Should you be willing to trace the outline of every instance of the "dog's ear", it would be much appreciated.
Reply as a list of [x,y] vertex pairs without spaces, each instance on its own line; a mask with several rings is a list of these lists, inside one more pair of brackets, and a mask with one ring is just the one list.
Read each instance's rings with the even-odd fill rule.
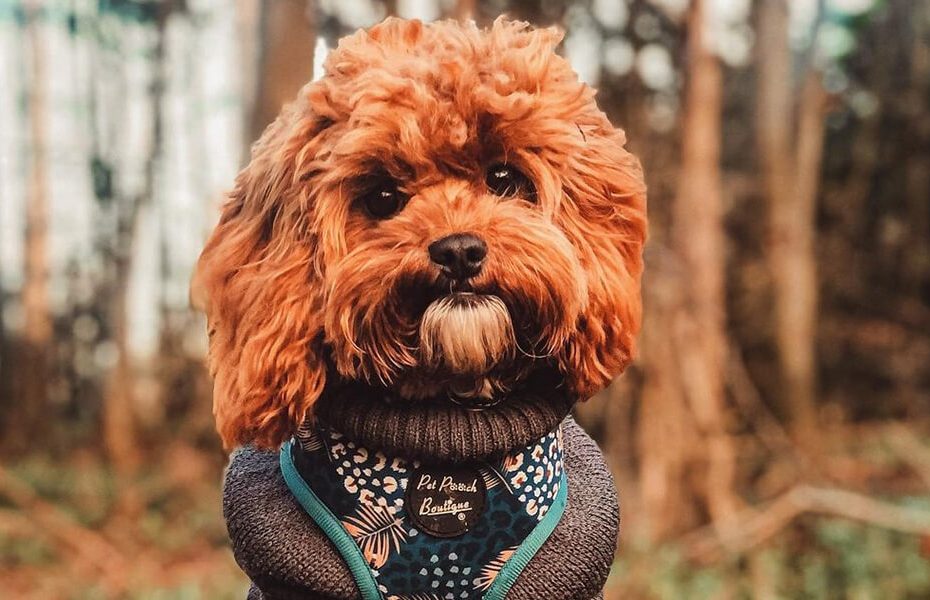
[[565,198],[559,218],[564,231],[575,246],[587,277],[588,301],[569,341],[558,358],[559,366],[571,391],[583,400],[603,388],[627,366],[634,356],[642,312],[640,290],[643,245],[646,237],[646,192],[642,169],[638,160],[624,148],[625,137],[622,131],[613,129],[604,117],[600,124],[578,130],[582,140],[576,151],[566,160],[563,183]]
[[210,338],[209,364],[214,380],[213,405],[217,428],[227,449],[247,442],[269,448],[278,446],[303,421],[324,386],[326,375],[321,346],[322,331],[320,265],[311,211],[312,192],[300,178],[328,121],[313,116],[307,98],[311,86],[306,86],[297,101],[287,107],[253,147],[251,162],[239,175],[216,228],[210,236],[196,266],[191,293],[193,304],[206,313]]

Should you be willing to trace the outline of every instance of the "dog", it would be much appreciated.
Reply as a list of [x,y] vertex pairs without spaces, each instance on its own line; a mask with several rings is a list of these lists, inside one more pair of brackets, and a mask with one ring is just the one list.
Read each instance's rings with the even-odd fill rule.
[[451,21],[427,24],[393,18],[344,38],[326,59],[324,77],[306,85],[256,142],[197,264],[191,295],[207,316],[216,426],[227,449],[237,448],[226,476],[224,508],[236,558],[253,583],[252,598],[588,598],[599,597],[614,554],[618,524],[616,496],[604,462],[593,443],[568,416],[571,407],[609,384],[633,359],[641,317],[640,284],[646,228],[646,192],[641,165],[625,147],[625,136],[596,105],[594,93],[555,52],[562,32],[501,18],[486,29]]

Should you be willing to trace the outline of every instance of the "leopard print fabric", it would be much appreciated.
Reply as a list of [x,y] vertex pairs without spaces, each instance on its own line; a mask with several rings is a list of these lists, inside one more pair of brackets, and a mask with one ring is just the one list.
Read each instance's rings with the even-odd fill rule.
[[294,462],[301,478],[336,518],[360,550],[383,598],[390,600],[462,600],[482,597],[517,550],[553,506],[563,482],[562,432],[560,427],[535,442],[494,459],[468,465],[479,473],[485,490],[485,505],[476,521],[464,533],[441,538],[422,530],[411,515],[406,492],[413,473],[423,465],[362,447],[335,431],[323,429],[301,432],[299,444],[290,446]]

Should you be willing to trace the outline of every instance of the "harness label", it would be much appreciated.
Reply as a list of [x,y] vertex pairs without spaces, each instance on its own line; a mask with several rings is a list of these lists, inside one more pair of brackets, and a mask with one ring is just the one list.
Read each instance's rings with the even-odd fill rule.
[[432,536],[447,538],[463,535],[480,519],[486,504],[486,486],[481,474],[477,469],[458,466],[424,466],[415,471],[408,482],[405,503],[409,517],[418,529]]

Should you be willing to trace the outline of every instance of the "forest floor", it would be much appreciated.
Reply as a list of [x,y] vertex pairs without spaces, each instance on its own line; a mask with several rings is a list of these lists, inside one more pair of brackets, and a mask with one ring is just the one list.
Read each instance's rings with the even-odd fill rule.
[[[233,561],[222,517],[220,488],[225,457],[218,451],[205,451],[178,444],[149,459],[129,483],[119,481],[95,450],[74,450],[64,460],[39,453],[5,463],[0,470],[0,597],[29,600],[140,599],[171,600],[244,599],[248,581]],[[908,599],[930,597],[930,536],[912,533],[815,511],[778,523],[761,542],[732,553],[718,553],[708,541],[705,529],[654,547],[635,538],[634,515],[627,515],[620,551],[607,588],[607,599],[796,598]],[[930,497],[914,466],[868,436],[852,436],[860,446],[834,465],[840,470],[855,467],[859,497],[881,498],[885,505],[930,516]],[[777,503],[760,503],[763,520]]]
[[3,583],[0,598],[40,600],[74,599],[243,600],[249,583],[233,561],[221,512],[222,455],[179,445],[168,449],[143,467],[128,487],[121,484],[96,452],[77,450],[63,461],[40,455],[26,457],[0,469],[0,579]]

